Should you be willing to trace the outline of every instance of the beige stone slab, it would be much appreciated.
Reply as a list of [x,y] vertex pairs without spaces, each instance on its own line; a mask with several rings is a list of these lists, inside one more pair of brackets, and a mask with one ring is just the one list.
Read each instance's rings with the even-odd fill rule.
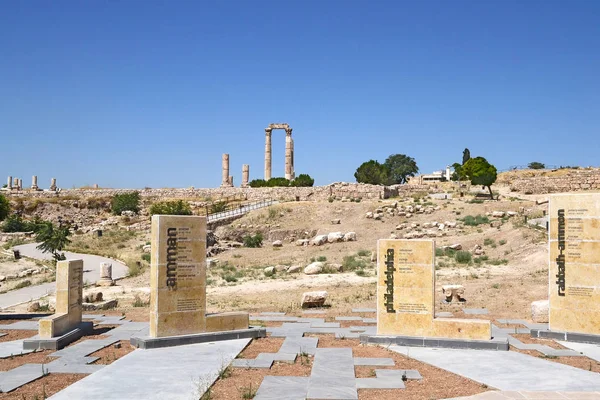
[[[423,336],[441,338],[459,338],[489,340],[491,336],[491,322],[486,320],[434,319],[435,305],[435,243],[431,240],[379,240],[378,247],[377,324],[377,334],[385,335]],[[393,303],[390,309],[386,296],[390,295],[390,289],[392,289]],[[386,263],[392,259],[394,271],[390,272]]]
[[212,314],[206,315],[206,332],[226,331],[242,329],[247,329],[249,326],[249,314],[246,312],[230,312],[226,313]]
[[206,325],[206,218],[195,216],[172,216],[156,215],[152,217],[151,246],[151,276],[150,337],[159,337],[198,333],[205,332]]
[[[550,197],[549,207],[550,227],[549,252],[549,274],[550,330],[595,334],[600,334],[600,194],[577,194],[575,195],[554,195]],[[559,237],[559,225],[564,222],[564,237]]]

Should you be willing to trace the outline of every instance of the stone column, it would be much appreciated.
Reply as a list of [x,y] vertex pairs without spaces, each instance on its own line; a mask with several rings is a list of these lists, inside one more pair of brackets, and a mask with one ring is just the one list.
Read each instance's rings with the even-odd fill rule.
[[272,159],[271,150],[272,152],[271,137],[272,129],[266,128],[265,131],[266,136],[265,153],[265,161],[264,178],[267,182],[271,178],[272,168]]
[[19,178],[16,178],[16,176],[13,180],[13,188],[19,189]]
[[12,189],[13,185],[13,178],[12,176],[8,176],[7,185],[7,189]]
[[56,178],[52,178],[51,181],[50,190],[55,191],[57,189],[56,182]]
[[249,179],[249,166],[248,164],[244,164],[242,168],[242,180],[241,187],[248,187]]
[[98,189],[99,187],[99,185],[98,184],[94,184],[93,187],[94,189]]
[[114,285],[114,282],[112,278],[112,264],[108,263],[100,263],[100,278],[96,283],[97,286],[110,286]]
[[226,187],[231,186],[229,183],[229,154],[223,154],[222,157],[222,182],[221,187]]
[[232,187],[234,186],[233,180],[233,176],[229,176],[228,180],[228,184],[231,188]]
[[23,189],[23,185],[22,180],[20,177],[18,180],[18,190],[22,190]]
[[285,178],[289,180],[293,179],[292,176],[292,136],[291,138],[292,132],[292,128],[286,130],[286,138],[285,161]]
[[292,180],[295,179],[295,175],[294,158],[294,141],[295,140],[291,139],[291,176]]
[[38,190],[37,180],[37,176],[32,176],[32,182],[31,189],[34,190]]

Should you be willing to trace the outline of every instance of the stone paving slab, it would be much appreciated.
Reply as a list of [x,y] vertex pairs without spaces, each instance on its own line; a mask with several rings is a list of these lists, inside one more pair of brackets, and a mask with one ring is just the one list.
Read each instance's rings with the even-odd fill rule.
[[44,376],[44,372],[41,364],[25,364],[8,371],[0,373],[0,388],[1,392],[6,393],[11,391],[27,383],[31,382]]
[[295,354],[307,353],[311,355],[314,355],[316,351],[318,342],[318,338],[314,337],[287,337],[278,351],[282,353]]
[[322,310],[305,310],[307,311],[302,311],[303,314],[307,314],[308,315],[312,314],[315,315],[322,314],[326,314],[326,311]]
[[26,354],[33,352],[35,350],[24,350],[23,345],[24,339],[20,339],[22,340],[17,340],[5,342],[0,342],[0,359],[9,357],[17,355]]
[[485,315],[489,314],[488,310],[483,308],[472,308],[474,309],[467,308],[463,308],[463,312],[468,315]]
[[554,356],[558,357],[565,356],[571,356],[578,357],[583,355],[579,352],[567,349],[555,349],[549,346],[538,344],[529,344],[523,343],[517,339],[509,335],[509,344],[520,350],[533,350],[538,351],[547,356]]
[[581,353],[585,356],[600,362],[600,346],[598,345],[585,343],[571,342],[563,341],[559,341],[558,343],[574,351]]
[[350,311],[352,311],[352,313],[375,313],[377,312],[376,308],[354,308]]
[[355,357],[354,360],[354,366],[393,366],[395,365],[393,359],[389,358],[363,358]]
[[51,400],[71,400],[75,399],[102,400],[143,399],[148,400],[188,400],[192,398],[200,398],[218,377],[220,369],[227,365],[249,344],[250,338],[236,340],[197,344],[149,350],[136,350],[110,364],[52,396]]
[[275,376],[265,376],[265,377],[254,398],[254,400],[305,400],[307,395],[309,378],[305,377]]
[[398,380],[393,381],[376,378],[356,378],[356,388],[359,389],[404,389],[405,385],[401,378]]
[[40,322],[31,320],[27,321],[28,320],[24,321],[19,321],[12,324],[1,325],[0,328],[2,330],[30,330],[37,331],[39,327],[39,323]]
[[454,316],[453,313],[449,312],[436,312],[435,315],[436,318],[452,318]]
[[285,312],[262,312],[258,314],[261,316],[282,316],[286,314]]
[[317,348],[309,381],[307,399],[326,399],[357,400],[358,396],[356,386],[354,371],[353,357],[351,348]]
[[342,316],[335,317],[335,320],[338,321],[361,321],[364,319],[361,317],[343,316]]
[[518,392],[514,391],[490,391],[471,396],[449,399],[445,400],[515,400],[532,399],[555,400],[600,400],[600,392],[548,392],[526,391],[522,391]]
[[441,349],[392,346],[388,349],[408,356],[412,358],[501,390],[512,391],[535,391],[539,390],[554,391],[600,391],[600,375],[596,373],[515,352],[507,351],[502,352],[473,350]]

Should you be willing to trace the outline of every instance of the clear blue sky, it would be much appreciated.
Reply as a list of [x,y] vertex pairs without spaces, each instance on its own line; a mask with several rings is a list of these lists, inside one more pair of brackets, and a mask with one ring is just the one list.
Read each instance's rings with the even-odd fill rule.
[[[53,176],[65,188],[97,183],[105,187],[216,187],[221,181],[221,153],[229,152],[236,185],[241,182],[241,164],[250,163],[251,179],[264,177],[264,128],[271,122],[288,122],[294,129],[296,172],[312,174],[318,184],[354,180],[353,173],[362,162],[373,158],[383,162],[389,154],[402,153],[414,157],[425,174],[460,160],[466,146],[473,156],[483,156],[501,169],[538,160],[553,165],[600,165],[600,1],[538,1],[532,0],[414,1],[290,0],[268,1],[5,1],[0,12],[0,179],[19,175],[27,186],[35,174],[45,188]],[[273,134],[273,176],[284,176],[284,131]]]

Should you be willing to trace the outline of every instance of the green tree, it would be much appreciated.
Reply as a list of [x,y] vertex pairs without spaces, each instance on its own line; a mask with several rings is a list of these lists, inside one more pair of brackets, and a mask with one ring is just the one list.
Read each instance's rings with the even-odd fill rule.
[[545,164],[544,164],[540,162],[532,162],[528,164],[528,168],[531,169],[545,169]]
[[477,157],[468,160],[462,168],[463,172],[473,185],[481,185],[487,187],[490,193],[491,198],[493,199],[493,194],[491,186],[497,179],[497,169],[484,158],[482,157]]
[[124,211],[128,211],[139,212],[140,196],[138,191],[134,192],[119,194],[114,195],[111,201],[111,207],[112,213],[116,215],[120,215]]
[[154,214],[163,215],[192,215],[192,211],[189,203],[182,200],[176,201],[163,201],[152,204],[149,210],[150,215],[156,215]]
[[462,165],[466,164],[467,161],[471,158],[470,154],[470,150],[467,148],[465,148],[463,152],[463,154]]
[[299,174],[295,179],[290,182],[290,186],[297,187],[312,187],[314,184],[314,179],[307,174]]
[[42,243],[36,247],[38,249],[52,254],[55,260],[64,260],[65,258],[64,254],[58,253],[71,242],[68,237],[71,235],[70,228],[67,226],[60,225],[56,228],[51,222],[47,222],[40,229],[36,235],[36,240]]
[[412,158],[403,154],[396,154],[388,156],[384,164],[389,173],[388,179],[390,184],[403,184],[407,183],[409,177],[413,177],[417,174],[419,170],[417,166],[416,161]]
[[455,163],[451,166],[454,170],[453,175],[452,173],[451,180],[454,181],[458,181],[465,180],[466,178],[464,174],[463,167],[464,166],[459,163]]
[[375,160],[371,160],[363,163],[359,166],[354,175],[358,183],[364,183],[378,185],[383,185],[388,184],[389,177],[389,172],[387,167],[383,164],[381,164]]
[[8,200],[4,195],[0,194],[0,221],[4,220],[9,214],[10,212],[10,204]]

